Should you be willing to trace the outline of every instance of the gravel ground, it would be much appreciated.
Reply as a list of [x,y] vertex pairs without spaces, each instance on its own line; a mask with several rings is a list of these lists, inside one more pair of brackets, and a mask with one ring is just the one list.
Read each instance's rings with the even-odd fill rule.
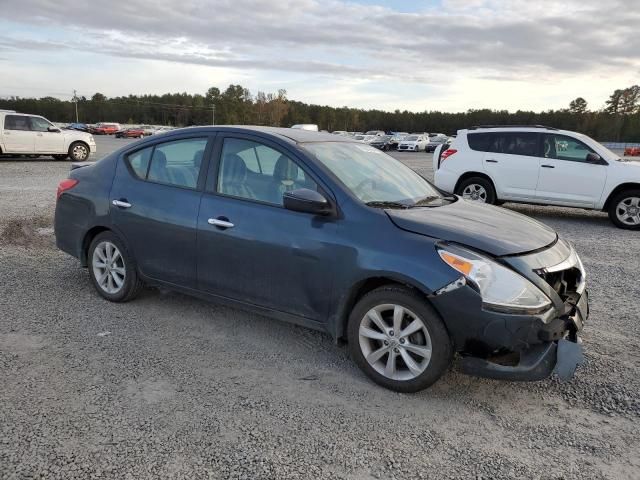
[[[396,394],[375,386],[350,362],[345,347],[336,347],[327,335],[185,296],[149,289],[135,302],[117,306],[99,299],[77,261],[57,251],[53,245],[51,223],[56,186],[70,166],[62,161],[1,161],[0,168],[0,478],[217,478],[258,479],[318,478],[353,479],[390,478],[638,478],[640,463],[638,428],[640,417],[640,351],[638,315],[639,235],[613,228],[603,213],[559,208],[505,205],[546,222],[575,244],[588,270],[592,313],[584,333],[587,361],[571,382],[561,383],[554,378],[534,383],[499,382],[464,376],[452,368],[433,388],[415,395]],[[396,156],[429,177],[431,155],[408,153]],[[97,137],[101,154],[128,141]]]

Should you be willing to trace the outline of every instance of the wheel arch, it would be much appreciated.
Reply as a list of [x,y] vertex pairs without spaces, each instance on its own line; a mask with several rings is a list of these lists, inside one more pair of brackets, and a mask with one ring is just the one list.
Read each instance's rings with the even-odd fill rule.
[[87,266],[88,262],[88,250],[91,243],[96,236],[103,232],[108,231],[112,231],[111,229],[103,225],[99,225],[93,227],[86,232],[83,238],[81,246],[80,256],[80,260],[82,267]]
[[354,307],[363,296],[376,289],[383,286],[400,286],[409,288],[424,297],[425,302],[430,303],[427,297],[429,293],[424,287],[415,282],[405,278],[401,278],[393,275],[381,275],[379,276],[373,276],[360,280],[351,287],[346,295],[344,295],[337,312],[334,328],[332,333],[336,341],[340,343],[346,343],[349,317]]
[[85,141],[83,140],[74,140],[69,143],[69,145],[67,151],[69,156],[71,156],[71,152],[75,144],[81,144],[84,145],[88,150],[90,155],[91,151],[90,145]]
[[608,211],[610,204],[611,200],[617,195],[625,190],[640,189],[640,183],[634,182],[627,182],[619,185],[614,188],[609,194],[603,206],[602,211]]
[[497,198],[497,191],[495,183],[490,176],[483,172],[470,171],[462,174],[458,179],[455,185],[454,189],[454,193],[456,192],[462,182],[470,178],[476,177],[480,177],[487,180],[491,183]]

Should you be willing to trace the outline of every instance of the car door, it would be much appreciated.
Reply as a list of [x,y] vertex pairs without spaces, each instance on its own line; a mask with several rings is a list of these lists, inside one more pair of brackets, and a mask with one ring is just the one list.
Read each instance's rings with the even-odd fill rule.
[[6,115],[4,120],[3,133],[4,147],[6,153],[11,153],[30,154],[35,152],[35,132],[31,131],[29,117],[25,115]]
[[[35,153],[66,153],[65,148],[65,141],[63,133],[47,120],[41,117],[32,116],[30,119],[31,131],[35,133]],[[52,126],[55,130],[50,132],[49,130]]]
[[208,135],[197,134],[172,139],[139,149],[124,155],[119,159],[110,197],[111,202],[110,213],[113,225],[124,238],[128,246],[132,251],[140,270],[145,276],[180,286],[196,288],[196,237],[198,212],[204,181],[203,166],[207,161],[211,140]]
[[[228,135],[218,137],[215,157],[220,160],[211,167],[201,205],[198,221],[198,285],[200,289],[214,294],[317,321],[326,318],[331,295],[333,265],[331,245],[335,242],[336,224],[334,219],[287,210],[282,207],[282,195],[285,191],[301,188],[319,189],[317,179],[312,177],[294,154],[269,141],[248,135]],[[328,191],[321,189],[326,196]]]
[[497,194],[499,199],[530,200],[535,199],[539,168],[538,155],[540,138],[538,133],[524,132],[490,132],[487,138],[488,142],[483,160],[484,169],[494,182]]
[[547,201],[561,205],[582,206],[592,208],[601,197],[607,178],[607,165],[588,163],[586,158],[589,153],[595,153],[591,148],[579,140],[570,136],[558,134],[544,134],[542,154],[539,160],[540,172],[536,196],[539,201]]

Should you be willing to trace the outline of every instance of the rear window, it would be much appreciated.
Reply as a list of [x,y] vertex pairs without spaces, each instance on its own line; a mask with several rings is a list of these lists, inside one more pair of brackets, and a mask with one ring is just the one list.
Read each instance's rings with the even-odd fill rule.
[[6,115],[5,119],[4,130],[12,130],[29,131],[30,127],[29,120],[27,116],[17,115]]
[[531,156],[538,156],[539,151],[538,144],[539,135],[537,133],[525,132],[486,132],[484,133],[469,133],[467,136],[468,143],[470,148],[475,151],[499,153],[516,155]]

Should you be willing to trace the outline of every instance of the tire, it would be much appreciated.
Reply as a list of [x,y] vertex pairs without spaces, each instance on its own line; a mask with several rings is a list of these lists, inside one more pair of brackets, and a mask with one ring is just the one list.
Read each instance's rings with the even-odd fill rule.
[[[135,298],[143,287],[143,283],[137,271],[137,265],[134,258],[129,252],[123,241],[111,231],[106,231],[97,235],[91,242],[87,256],[87,262],[92,283],[102,297],[112,302],[126,302]],[[100,265],[112,265],[107,268],[100,267]],[[117,284],[119,279],[121,283]]]
[[83,142],[75,142],[70,145],[68,155],[74,161],[88,161],[90,154],[90,149],[88,145]]
[[633,230],[640,230],[640,189],[630,189],[617,193],[611,200],[609,204],[608,213],[610,219],[615,226],[622,229]]
[[[348,346],[351,357],[364,373],[377,384],[394,391],[405,393],[414,393],[429,387],[441,377],[451,363],[453,355],[452,343],[445,327],[438,315],[425,299],[406,287],[394,286],[388,286],[375,289],[364,296],[355,306],[350,315],[348,326]],[[393,316],[399,306],[405,314],[400,318],[401,326],[400,332],[391,331],[394,327]],[[420,329],[403,337],[400,334],[410,325],[414,325],[417,319],[420,323]],[[370,314],[375,310],[378,314],[378,319],[384,322],[380,327]],[[407,357],[413,362],[413,371],[408,368]],[[428,352],[430,347],[430,357],[423,355]],[[383,334],[383,327],[387,327]]]
[[61,161],[65,160],[69,158],[69,155],[67,154],[60,154],[58,155],[52,155],[53,158],[58,161]]
[[495,204],[497,200],[495,191],[492,182],[483,177],[471,177],[461,181],[455,192],[456,194],[461,196],[468,200],[476,201],[489,204]]

